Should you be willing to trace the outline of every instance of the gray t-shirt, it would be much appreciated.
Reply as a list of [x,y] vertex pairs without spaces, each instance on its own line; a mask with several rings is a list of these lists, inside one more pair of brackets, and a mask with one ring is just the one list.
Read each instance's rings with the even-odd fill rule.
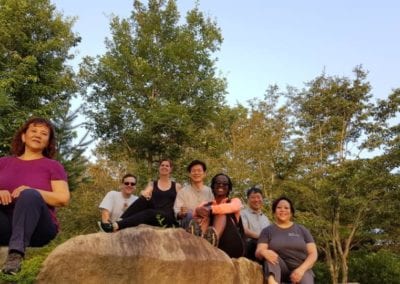
[[314,243],[314,240],[310,233],[304,226],[294,223],[291,227],[283,229],[279,227],[275,224],[270,225],[262,230],[258,243],[264,243],[268,244],[268,248],[276,252],[282,260],[284,260],[290,270],[293,270],[303,263],[307,256],[307,251],[306,244],[310,243]]

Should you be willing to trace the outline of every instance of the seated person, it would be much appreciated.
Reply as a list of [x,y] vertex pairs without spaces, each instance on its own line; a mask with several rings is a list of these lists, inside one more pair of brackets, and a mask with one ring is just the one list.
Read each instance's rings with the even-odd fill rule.
[[211,202],[204,202],[195,209],[194,217],[189,227],[190,232],[196,235],[205,237],[212,245],[216,246],[225,252],[231,257],[237,258],[245,255],[244,231],[240,215],[240,210],[242,206],[240,199],[236,198],[228,199],[229,194],[232,190],[232,183],[230,178],[226,175],[221,173],[213,177],[211,183],[211,188],[214,194],[215,200]]
[[27,246],[41,247],[47,244],[56,237],[59,231],[59,224],[56,214],[56,208],[68,205],[70,198],[70,194],[67,179],[67,174],[62,165],[54,159],[56,148],[55,130],[51,122],[43,118],[32,117],[16,133],[11,145],[12,156],[0,157],[0,246],[8,246],[8,255],[1,272],[7,274],[16,275],[20,270]]
[[124,212],[138,197],[132,194],[136,188],[137,179],[135,175],[129,174],[124,175],[120,187],[120,191],[116,191],[112,190],[107,193],[100,204],[99,207],[101,211],[101,222],[105,223],[118,221]]
[[214,200],[214,197],[210,187],[209,187],[204,184],[204,180],[206,176],[206,164],[199,160],[194,160],[188,165],[187,169],[190,179],[190,184],[184,186],[177,194],[174,206],[174,210],[178,220],[180,220],[181,226],[185,229],[187,229],[195,208],[204,201],[208,202]]
[[159,179],[149,183],[147,187],[141,192],[141,196],[127,208],[125,212],[121,215],[121,219],[114,222],[101,222],[101,226],[102,230],[109,233],[125,228],[137,226],[143,224],[164,227],[164,226],[169,227],[177,225],[173,209],[174,204],[177,192],[181,189],[181,185],[171,180],[170,176],[172,171],[172,161],[163,159],[160,163],[159,168]]
[[241,216],[243,224],[245,235],[247,237],[246,242],[247,249],[246,250],[246,257],[253,260],[256,260],[255,255],[258,239],[263,228],[267,227],[270,223],[270,222],[266,215],[262,212],[263,204],[263,195],[261,189],[254,187],[247,190],[247,207],[241,210]]
[[285,197],[280,197],[272,203],[272,210],[274,215],[275,223],[263,229],[260,235],[256,251],[256,257],[264,261],[264,269],[265,279],[269,284],[273,284],[285,282],[306,284],[310,284],[314,283],[314,275],[311,269],[317,259],[317,249],[313,238],[308,230],[301,225],[294,223],[292,220],[295,211],[291,200]]

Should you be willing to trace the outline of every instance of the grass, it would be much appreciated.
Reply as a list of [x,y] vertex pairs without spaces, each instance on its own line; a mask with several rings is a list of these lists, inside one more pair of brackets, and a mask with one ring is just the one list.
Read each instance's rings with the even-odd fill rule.
[[42,264],[46,258],[50,253],[53,250],[60,244],[68,239],[60,233],[54,240],[47,245],[43,247],[37,248],[27,248],[21,271],[16,275],[7,275],[0,272],[0,284],[11,283],[24,283],[22,284],[34,283],[37,276],[40,271]]

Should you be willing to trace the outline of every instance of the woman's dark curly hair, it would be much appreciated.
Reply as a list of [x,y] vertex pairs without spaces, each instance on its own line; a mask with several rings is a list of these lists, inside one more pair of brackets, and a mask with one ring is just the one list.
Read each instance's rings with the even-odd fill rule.
[[42,153],[45,157],[49,158],[53,158],[56,153],[56,147],[55,132],[54,128],[52,124],[49,120],[42,118],[37,117],[33,117],[26,121],[24,125],[15,133],[13,140],[11,144],[11,151],[13,155],[20,156],[25,152],[25,144],[22,140],[22,134],[25,133],[31,124],[36,125],[45,125],[49,130],[49,142],[47,146]]
[[233,185],[230,177],[227,175],[223,173],[218,173],[220,174],[216,174],[212,179],[211,182],[211,186],[210,186],[213,192],[214,192],[215,187],[216,183],[216,180],[218,176],[225,176],[228,180],[228,191],[227,195],[229,196],[229,195],[233,188]]

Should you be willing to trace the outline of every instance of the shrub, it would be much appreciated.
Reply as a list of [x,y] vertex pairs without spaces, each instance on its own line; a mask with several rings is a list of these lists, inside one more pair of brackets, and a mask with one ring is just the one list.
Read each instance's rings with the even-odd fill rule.
[[399,283],[400,275],[400,257],[388,251],[381,250],[377,252],[370,252],[362,251],[353,253],[349,260],[349,281],[355,281],[361,283],[383,283],[387,284],[394,283],[392,284]]

